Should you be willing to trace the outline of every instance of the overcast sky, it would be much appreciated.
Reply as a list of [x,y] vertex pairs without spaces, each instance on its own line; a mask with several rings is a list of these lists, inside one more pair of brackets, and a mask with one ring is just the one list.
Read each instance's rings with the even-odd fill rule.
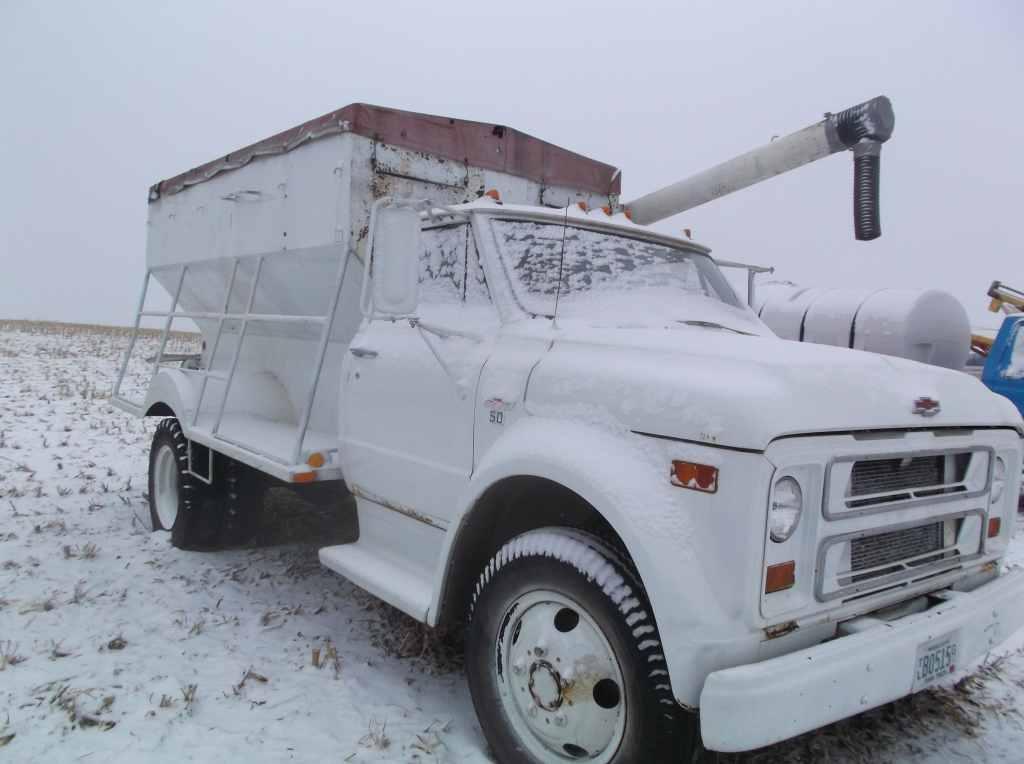
[[965,304],[975,324],[995,326],[999,319],[985,311],[987,286],[994,278],[1024,286],[1020,227],[1024,213],[1024,2],[703,3],[452,2],[52,2],[0,1],[0,316],[129,324],[143,273],[147,187],[154,182],[353,101],[506,124],[622,168],[624,198],[640,195],[880,93],[893,99],[897,126],[882,161],[883,238],[866,244],[853,241],[850,157],[839,155],[659,224],[666,231],[688,227],[720,257],[776,265],[779,276],[813,286],[936,287],[951,291]]

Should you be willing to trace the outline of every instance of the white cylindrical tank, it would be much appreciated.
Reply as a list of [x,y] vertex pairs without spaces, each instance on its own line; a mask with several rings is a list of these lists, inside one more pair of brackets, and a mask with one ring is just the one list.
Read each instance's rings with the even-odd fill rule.
[[895,289],[866,290],[806,288],[774,284],[763,288],[759,316],[781,338],[852,348],[900,357],[954,369],[963,369],[970,350],[970,325],[966,311],[954,296],[939,290]]
[[829,289],[822,291],[820,295],[808,309],[805,316],[803,341],[846,347],[851,347],[853,338],[850,331],[855,328],[859,311],[871,292],[871,290]]
[[907,290],[889,289],[873,293],[861,306],[855,329],[855,348],[897,356],[954,369],[963,369],[970,351],[971,334],[969,321],[966,311],[956,298],[948,293],[937,290]]
[[758,296],[762,301],[758,309],[761,319],[782,339],[801,340],[804,317],[808,309],[824,290],[813,288],[805,288],[792,285],[771,284],[758,289]]

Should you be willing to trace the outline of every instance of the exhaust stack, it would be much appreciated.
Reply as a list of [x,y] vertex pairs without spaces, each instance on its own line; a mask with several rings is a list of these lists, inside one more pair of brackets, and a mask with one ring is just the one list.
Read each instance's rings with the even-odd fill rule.
[[879,182],[881,145],[891,136],[894,126],[894,113],[888,97],[880,96],[834,114],[828,113],[822,121],[713,167],[689,178],[648,194],[624,205],[634,222],[645,225],[653,223],[844,150],[852,150],[854,157],[854,226],[856,240],[873,240],[881,235],[879,212]]

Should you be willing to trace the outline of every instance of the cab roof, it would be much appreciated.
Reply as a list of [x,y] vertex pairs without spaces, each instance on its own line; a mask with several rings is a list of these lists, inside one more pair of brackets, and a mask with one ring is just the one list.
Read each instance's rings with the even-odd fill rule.
[[524,219],[530,219],[559,224],[566,222],[578,224],[583,223],[588,227],[602,229],[612,233],[659,242],[677,248],[710,255],[711,248],[686,238],[672,236],[635,223],[622,211],[613,212],[604,208],[589,208],[580,203],[561,208],[514,204],[504,204],[486,195],[473,202],[451,206],[445,209],[460,213],[479,213],[496,216],[506,216]]

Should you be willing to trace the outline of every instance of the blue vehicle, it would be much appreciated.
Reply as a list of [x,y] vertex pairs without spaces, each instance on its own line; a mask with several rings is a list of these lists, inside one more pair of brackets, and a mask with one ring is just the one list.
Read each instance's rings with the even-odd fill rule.
[[[1010,314],[1004,321],[996,337],[988,349],[987,358],[982,371],[981,380],[989,389],[1009,399],[1024,416],[1024,313]],[[1018,507],[1019,511],[1024,512],[1024,485],[1022,491]]]
[[981,377],[982,381],[989,389],[1011,400],[1024,417],[1024,314],[1009,315],[1004,321],[988,353]]

